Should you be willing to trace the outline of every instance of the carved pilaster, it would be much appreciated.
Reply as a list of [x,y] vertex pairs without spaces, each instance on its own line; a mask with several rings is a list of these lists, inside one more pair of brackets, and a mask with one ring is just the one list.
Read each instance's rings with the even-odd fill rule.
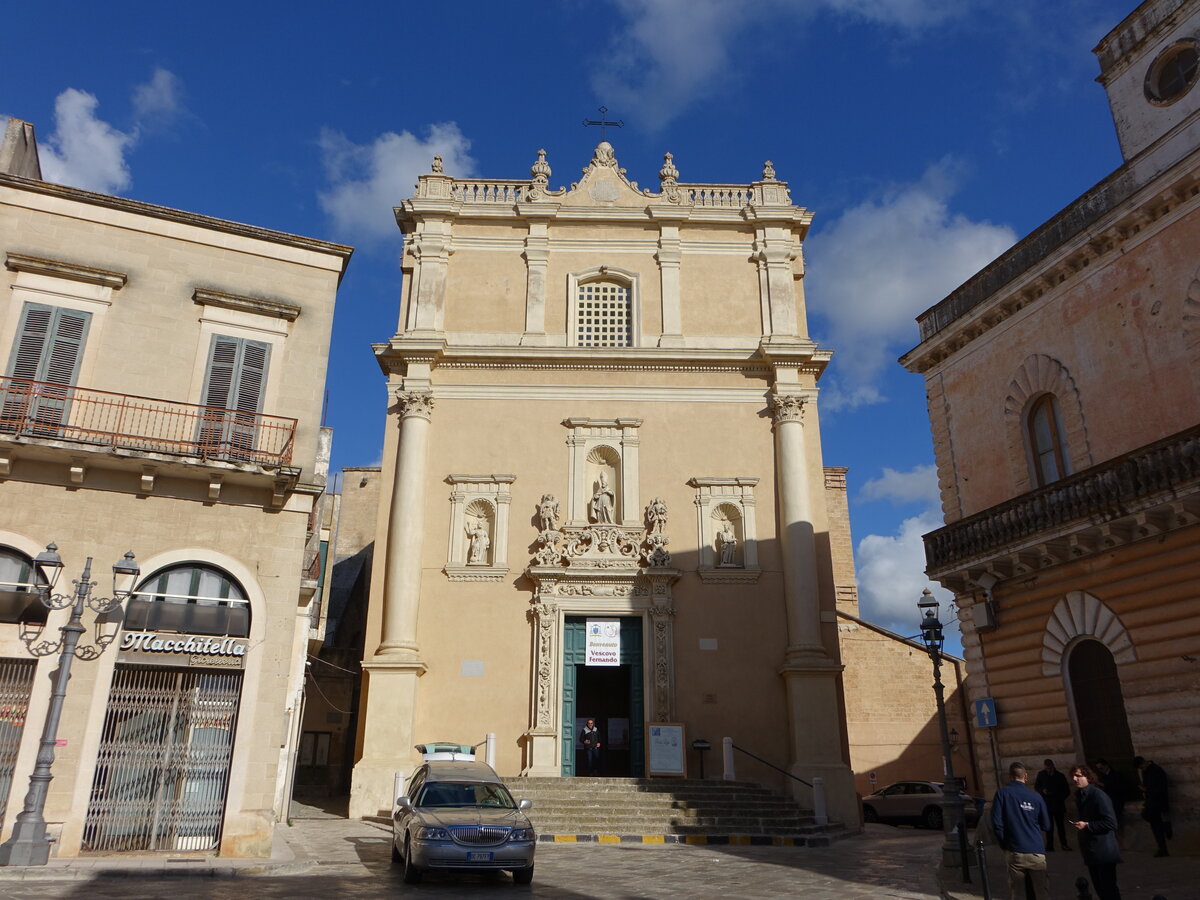
[[556,724],[555,707],[555,690],[554,677],[559,656],[558,645],[558,630],[559,608],[557,604],[543,597],[534,605],[533,610],[537,631],[537,650],[534,727],[541,729],[554,728]]
[[674,721],[673,686],[674,667],[673,658],[673,607],[667,603],[659,604],[656,597],[655,605],[650,608],[654,680],[653,685],[654,697],[653,720],[660,722]]

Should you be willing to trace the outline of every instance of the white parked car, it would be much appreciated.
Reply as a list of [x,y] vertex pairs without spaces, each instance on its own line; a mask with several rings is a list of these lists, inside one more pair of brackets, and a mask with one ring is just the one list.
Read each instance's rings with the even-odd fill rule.
[[[943,815],[941,805],[943,790],[942,783],[925,781],[905,781],[890,785],[864,797],[862,801],[864,821],[871,822],[911,823],[934,829],[942,829]],[[964,816],[968,827],[975,825],[979,816],[979,805],[973,797],[963,792]]]

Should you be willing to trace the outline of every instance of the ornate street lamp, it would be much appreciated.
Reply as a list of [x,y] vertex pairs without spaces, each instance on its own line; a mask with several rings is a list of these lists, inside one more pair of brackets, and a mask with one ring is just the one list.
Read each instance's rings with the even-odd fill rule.
[[[53,677],[52,691],[33,772],[22,812],[17,816],[11,838],[0,846],[0,866],[34,866],[47,864],[50,853],[50,841],[47,836],[44,810],[60,719],[73,659],[91,660],[99,657],[119,631],[121,604],[131,595],[140,570],[131,551],[113,566],[113,596],[109,598],[92,597],[91,557],[87,558],[81,577],[73,581],[74,592],[54,595],[53,591],[64,566],[52,542],[35,560],[37,592],[42,603],[52,611],[71,607],[69,621],[61,627],[58,641],[42,637],[44,629],[40,627],[22,636],[31,654],[41,657],[59,653],[59,665]],[[85,606],[96,613],[96,644],[80,645],[80,637],[87,631],[81,624]]]
[[961,864],[964,884],[971,882],[962,796],[963,786],[953,773],[951,740],[944,700],[944,688],[940,673],[944,640],[943,624],[938,617],[939,604],[927,587],[916,605],[921,613],[920,634],[934,667],[934,687],[941,738],[943,762],[943,792],[941,804],[944,835],[943,852],[943,865],[950,869]]

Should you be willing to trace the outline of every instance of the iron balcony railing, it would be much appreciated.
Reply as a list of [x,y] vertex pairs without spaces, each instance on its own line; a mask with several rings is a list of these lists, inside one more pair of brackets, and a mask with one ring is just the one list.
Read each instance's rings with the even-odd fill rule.
[[138,451],[163,453],[271,467],[288,465],[292,457],[297,419],[274,416],[15,378],[0,378],[0,434],[59,440]]
[[1200,478],[1200,427],[1193,427],[961,520],[924,536],[928,570],[935,574],[958,563],[1025,541],[1044,531],[1060,528],[1076,521],[1106,522],[1125,516],[1148,499],[1171,494]]

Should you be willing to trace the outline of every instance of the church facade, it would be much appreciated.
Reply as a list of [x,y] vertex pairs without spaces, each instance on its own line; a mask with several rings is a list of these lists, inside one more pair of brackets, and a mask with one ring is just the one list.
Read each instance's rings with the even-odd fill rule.
[[[703,738],[719,749],[722,737],[806,781],[825,780],[831,817],[850,823],[859,817],[848,754],[838,637],[837,601],[817,406],[817,381],[831,355],[807,336],[802,245],[811,220],[767,162],[758,180],[742,184],[685,184],[668,153],[653,191],[631,182],[609,143],[601,141],[578,183],[552,190],[546,153],[540,151],[527,179],[457,180],[435,164],[395,213],[406,238],[401,316],[397,334],[374,349],[389,383],[389,405],[367,622],[359,747],[349,811],[356,816],[391,808],[394,775],[418,761],[413,745],[434,740],[476,743],[494,732],[500,774],[567,775],[582,773],[576,738],[581,722],[594,717],[606,737],[604,774],[644,776],[648,733],[658,723],[683,724],[687,742]],[[782,776],[739,754],[738,776],[778,785]]]

